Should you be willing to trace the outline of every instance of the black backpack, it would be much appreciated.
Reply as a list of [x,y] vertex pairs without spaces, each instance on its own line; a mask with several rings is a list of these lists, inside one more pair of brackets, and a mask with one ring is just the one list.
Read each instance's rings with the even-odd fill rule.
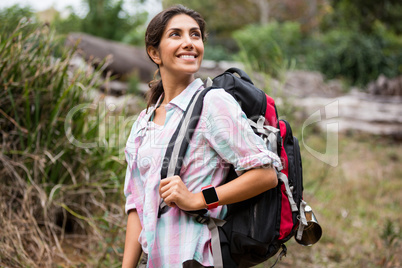
[[[161,172],[161,179],[179,174],[182,166],[182,161],[201,114],[204,96],[211,90],[218,88],[222,88],[236,99],[240,105],[255,133],[262,136],[270,150],[279,156],[283,166],[283,170],[277,170],[277,174],[279,183],[276,187],[246,201],[228,205],[228,213],[224,223],[205,216],[206,210],[187,212],[193,215],[198,222],[208,224],[212,234],[212,249],[216,268],[221,267],[230,268],[237,267],[250,267],[266,261],[277,253],[279,249],[283,249],[278,258],[287,253],[284,243],[294,236],[299,226],[299,240],[307,223],[304,213],[305,203],[302,196],[303,188],[302,165],[298,140],[293,136],[291,127],[287,121],[279,120],[274,100],[259,89],[255,87],[248,75],[240,69],[232,68],[213,79],[213,85],[195,93],[178,127],[171,139],[165,157]],[[225,182],[235,179],[237,176],[232,167]],[[168,207],[162,204],[159,215],[163,214]]]

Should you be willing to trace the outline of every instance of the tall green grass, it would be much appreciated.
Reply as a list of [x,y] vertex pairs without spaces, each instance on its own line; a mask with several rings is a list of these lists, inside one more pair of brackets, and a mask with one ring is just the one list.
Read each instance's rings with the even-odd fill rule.
[[[28,22],[20,24],[12,34],[7,35],[2,33],[0,39],[0,230],[0,266],[37,267],[51,266],[55,262],[71,265],[75,262],[100,265],[106,262],[110,265],[120,258],[121,244],[114,242],[121,234],[124,217],[121,196],[125,167],[124,158],[121,157],[124,144],[125,124],[111,123],[109,119],[117,117],[107,109],[100,109],[101,104],[88,99],[89,92],[101,84],[101,74],[107,63],[101,63],[96,71],[91,67],[73,68],[74,49],[64,50],[54,34],[47,26],[34,27]],[[73,258],[69,248],[80,249],[80,255],[90,257],[78,260]],[[71,138],[82,143],[92,143],[94,146],[77,146]],[[80,105],[85,108],[79,109],[72,115],[71,111]]]

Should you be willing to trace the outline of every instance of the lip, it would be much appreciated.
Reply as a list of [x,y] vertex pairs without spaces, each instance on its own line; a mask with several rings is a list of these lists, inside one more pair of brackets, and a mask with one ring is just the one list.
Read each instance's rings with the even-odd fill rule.
[[[188,60],[192,59],[196,59],[198,56],[198,54],[196,53],[186,52],[182,52],[184,53],[180,53],[176,56],[179,58]],[[182,56],[190,56],[190,58],[182,58]],[[191,58],[192,57],[194,58]]]

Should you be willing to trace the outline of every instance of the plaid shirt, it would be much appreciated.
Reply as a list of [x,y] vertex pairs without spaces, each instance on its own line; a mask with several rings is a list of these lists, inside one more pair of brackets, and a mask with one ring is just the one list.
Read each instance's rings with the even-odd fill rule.
[[[213,260],[210,248],[210,233],[206,225],[197,223],[192,217],[177,208],[171,208],[159,218],[157,217],[160,201],[158,188],[161,180],[160,171],[167,146],[194,93],[203,88],[202,79],[197,79],[169,103],[165,106],[166,112],[166,118],[163,126],[147,120],[149,116],[144,109],[134,124],[127,142],[125,152],[128,165],[126,174],[124,190],[126,198],[126,213],[131,209],[136,209],[142,225],[142,230],[139,240],[145,253],[148,254],[148,267],[182,267],[182,263],[188,260],[195,260],[205,266],[213,266]],[[263,140],[255,135],[239,105],[234,98],[222,89],[211,90],[205,97],[203,110],[198,124],[185,156],[180,175],[190,192],[200,192],[203,186],[210,185],[218,186],[222,184],[231,164],[235,167],[236,172],[240,174],[244,171],[267,164],[277,166],[281,165],[278,157],[267,150]],[[220,206],[209,211],[210,216],[223,219],[226,213],[226,206]],[[151,114],[154,109],[148,109]]]

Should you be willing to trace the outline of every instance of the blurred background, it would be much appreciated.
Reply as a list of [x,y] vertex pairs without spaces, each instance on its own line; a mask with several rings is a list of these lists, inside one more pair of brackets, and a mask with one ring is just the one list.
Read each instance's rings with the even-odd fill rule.
[[[257,86],[276,99],[280,118],[288,119],[300,143],[303,161],[304,198],[312,208],[323,230],[321,241],[311,247],[303,247],[292,240],[287,243],[289,253],[276,267],[402,267],[402,144],[402,2],[397,0],[291,0],[207,0],[201,1],[135,0],[13,1],[0,2],[0,267],[120,267],[122,259],[126,221],[123,190],[125,171],[124,147],[131,127],[139,112],[146,107],[145,93],[157,67],[148,60],[144,46],[144,34],[148,21],[165,7],[180,3],[198,11],[207,21],[208,36],[203,64],[198,77],[214,77],[233,65],[245,69]],[[269,267],[275,262],[271,259],[257,267]]]

